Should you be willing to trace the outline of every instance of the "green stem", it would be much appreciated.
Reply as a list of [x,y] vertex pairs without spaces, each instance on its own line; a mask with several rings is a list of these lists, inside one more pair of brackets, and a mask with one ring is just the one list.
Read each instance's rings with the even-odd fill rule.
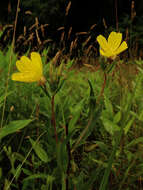
[[47,89],[45,84],[41,85],[40,86],[46,95],[51,99],[51,97]]
[[55,101],[54,103],[55,94],[51,95],[53,96],[51,97],[47,89],[45,84],[44,84],[40,86],[44,92],[51,100],[52,113],[51,120],[51,125],[53,126],[54,130],[55,138],[56,140],[56,144],[58,144],[58,137],[56,128],[56,124],[55,113],[54,107]]
[[[71,152],[70,141],[68,141],[66,147],[67,148],[68,160],[66,174],[66,190],[70,189],[69,188],[69,178],[71,165],[70,160],[71,162]],[[68,130],[68,126],[65,126],[66,138],[67,138],[69,133]]]

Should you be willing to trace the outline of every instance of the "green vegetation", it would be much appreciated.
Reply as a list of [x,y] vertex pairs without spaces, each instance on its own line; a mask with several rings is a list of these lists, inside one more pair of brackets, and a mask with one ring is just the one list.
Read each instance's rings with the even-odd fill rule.
[[[124,35],[124,47],[119,48],[117,44],[112,42],[120,41],[121,34],[112,33],[115,40],[109,41],[107,47],[101,35],[96,42],[92,40],[96,37],[94,31],[96,25],[91,26],[90,31],[77,33],[72,40],[70,28],[67,35],[64,28],[60,28],[61,36],[58,46],[54,40],[49,38],[41,37],[40,32],[45,32],[45,28],[48,24],[42,25],[36,18],[34,27],[27,26],[28,33],[24,33],[17,36],[13,35],[13,30],[16,31],[16,24],[11,31],[13,36],[8,36],[9,31],[5,34],[4,49],[1,43],[0,58],[0,190],[111,190],[139,190],[143,189],[143,89],[143,79],[142,42],[142,30],[140,26],[136,27],[133,25],[134,18],[125,17],[123,21],[116,25]],[[29,83],[12,81],[10,76],[17,71],[16,62],[22,55],[29,56],[31,51],[35,51],[40,53],[43,65],[43,74],[42,69],[37,82]],[[106,38],[109,32],[113,31],[113,28],[107,28]],[[41,6],[52,6],[45,1]],[[47,81],[40,81],[43,75]],[[109,58],[99,56],[99,52],[103,55]],[[100,45],[100,52],[97,43],[98,41]],[[3,36],[3,31],[1,31],[0,36]],[[119,58],[116,56],[122,52]],[[40,16],[45,15],[42,11]],[[125,41],[127,42],[128,50],[126,46]],[[35,9],[39,7],[37,3]],[[37,69],[33,67],[35,73]],[[69,42],[68,47],[65,44]]]
[[[93,190],[98,189],[142,189],[142,165],[143,127],[143,105],[142,101],[143,81],[143,77],[142,60],[138,61],[129,61],[125,63],[122,61],[115,61],[114,67],[110,71],[106,73],[107,77],[103,93],[104,77],[104,70],[98,67],[86,65],[78,69],[74,60],[70,60],[65,64],[64,62],[58,67],[53,66],[53,59],[47,64],[46,49],[42,54],[42,59],[44,66],[44,74],[47,80],[47,89],[49,96],[35,83],[22,83],[9,80],[7,93],[5,92],[10,53],[10,49],[6,55],[0,52],[1,67],[0,112],[1,120],[0,139],[1,143],[0,158],[0,189],[32,189],[34,190],[55,189],[59,190],[64,189],[80,189],[84,190],[91,189]],[[54,117],[56,125],[57,140],[56,138],[52,120],[53,109],[52,96],[54,93]],[[16,54],[12,54],[11,73],[15,71]],[[100,65],[108,65],[107,60],[99,59]]]

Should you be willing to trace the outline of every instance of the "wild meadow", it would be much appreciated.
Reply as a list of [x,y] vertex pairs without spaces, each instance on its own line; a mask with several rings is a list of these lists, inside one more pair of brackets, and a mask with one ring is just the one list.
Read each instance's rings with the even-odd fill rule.
[[[90,44],[90,36],[92,29],[96,26],[92,26],[85,40],[79,45],[78,41],[79,37],[87,33],[78,33],[76,38],[71,42],[68,53],[65,44],[64,33],[62,33],[59,49],[53,50],[53,45],[45,46],[43,45],[52,41],[41,41],[36,24],[33,28],[36,35],[36,41],[37,45],[33,47],[32,31],[27,38],[21,35],[16,41],[15,35],[16,29],[17,17],[16,17],[12,41],[4,50],[0,49],[0,190],[107,190],[143,190],[143,69],[142,50],[139,44],[140,40],[134,35],[134,29],[132,25],[125,33],[124,28],[119,26],[120,32],[115,29],[109,29],[104,35],[98,34],[96,37],[95,44]],[[16,50],[26,44],[28,48],[22,53]],[[69,38],[71,30],[67,33]]]

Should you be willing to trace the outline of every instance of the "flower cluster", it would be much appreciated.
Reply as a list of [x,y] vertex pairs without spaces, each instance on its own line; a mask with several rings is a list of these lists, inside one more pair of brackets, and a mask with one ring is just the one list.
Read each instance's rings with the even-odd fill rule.
[[[22,58],[16,62],[16,66],[19,71],[19,72],[12,74],[12,80],[16,81],[27,82],[40,82],[40,83],[45,80],[43,74],[43,67],[41,59],[40,54],[36,52],[32,52],[30,58],[30,60],[28,57],[24,56],[20,57]],[[128,48],[127,44],[124,40],[122,43],[122,35],[121,33],[111,32],[107,40],[106,40],[104,36],[100,35],[97,38],[97,40],[100,46],[100,53],[101,55],[106,57],[112,59],[112,60],[116,58],[116,56]]]

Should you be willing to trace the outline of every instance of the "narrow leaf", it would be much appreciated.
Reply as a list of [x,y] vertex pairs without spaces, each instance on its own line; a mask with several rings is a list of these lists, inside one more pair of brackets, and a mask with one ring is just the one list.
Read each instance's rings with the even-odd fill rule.
[[45,163],[50,161],[50,160],[47,154],[44,149],[43,149],[39,143],[39,142],[34,141],[33,139],[29,138],[31,144],[35,152],[40,159],[44,162],[45,162]]
[[27,126],[29,126],[27,125],[33,121],[34,120],[29,120],[31,119],[27,120],[18,120],[10,122],[9,124],[0,129],[0,139],[1,139],[10,134],[14,133]]
[[114,115],[113,111],[113,107],[111,102],[104,94],[104,102],[106,109],[106,111],[107,109],[111,117],[113,117],[113,113]]
[[113,122],[117,124],[121,119],[121,115],[122,117],[121,112],[122,111],[120,111],[116,113],[113,119]]
[[115,130],[116,131],[120,131],[120,127],[116,124],[109,120],[105,118],[102,118],[103,124],[107,132],[108,132],[112,135],[114,135]]

